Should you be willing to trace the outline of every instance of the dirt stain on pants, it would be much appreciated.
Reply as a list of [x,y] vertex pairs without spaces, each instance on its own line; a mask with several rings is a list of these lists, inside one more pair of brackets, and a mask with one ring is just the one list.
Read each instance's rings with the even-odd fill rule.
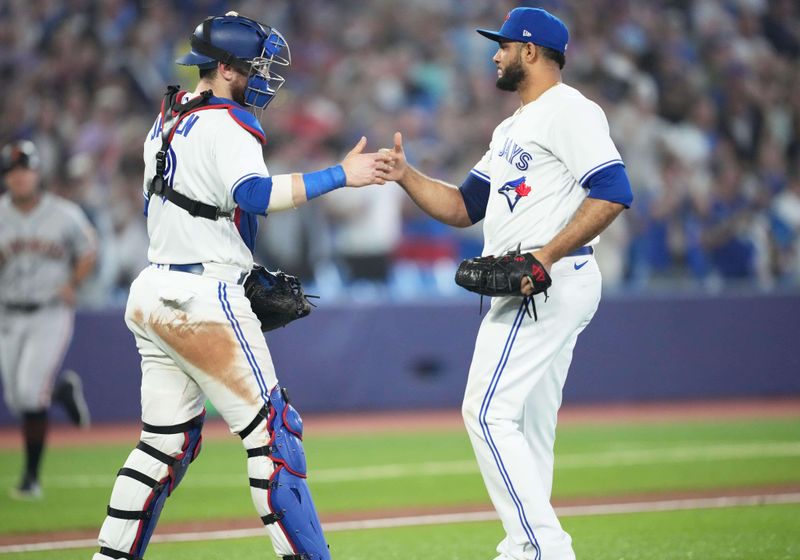
[[204,321],[190,322],[186,314],[178,312],[175,317],[169,321],[161,320],[151,320],[149,324],[155,334],[188,362],[220,382],[232,392],[243,399],[254,403],[259,399],[248,382],[250,375],[237,366],[237,353],[240,348],[231,331],[230,326],[222,323]]

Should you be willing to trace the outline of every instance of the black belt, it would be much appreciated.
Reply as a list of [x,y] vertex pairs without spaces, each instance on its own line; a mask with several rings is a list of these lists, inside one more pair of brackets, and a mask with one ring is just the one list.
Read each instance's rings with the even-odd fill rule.
[[39,303],[26,303],[18,302],[16,303],[4,303],[0,304],[8,311],[26,313],[30,313],[35,312],[44,307],[47,304]]

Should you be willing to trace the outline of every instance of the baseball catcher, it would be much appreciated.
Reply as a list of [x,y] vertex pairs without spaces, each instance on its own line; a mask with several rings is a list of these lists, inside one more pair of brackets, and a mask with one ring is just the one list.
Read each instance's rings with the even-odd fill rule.
[[297,277],[288,275],[281,271],[274,273],[259,265],[255,265],[244,283],[245,296],[250,300],[251,308],[260,322],[262,332],[267,332],[286,325],[295,320],[305,317],[310,313],[312,305],[308,298],[317,296],[306,296],[304,292],[300,281]]

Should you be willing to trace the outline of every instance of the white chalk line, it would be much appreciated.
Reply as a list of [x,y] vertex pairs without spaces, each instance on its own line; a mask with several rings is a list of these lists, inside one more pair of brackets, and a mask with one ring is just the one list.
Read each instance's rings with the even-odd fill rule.
[[[602,451],[589,453],[557,454],[555,465],[557,471],[568,469],[585,469],[703,461],[738,460],[763,458],[800,457],[800,442],[756,442],[736,444],[710,444],[659,449],[637,449]],[[465,475],[478,474],[478,468],[474,459],[465,460],[390,464],[342,468],[312,469],[309,475],[310,482],[314,485],[371,480],[385,480],[409,477]],[[51,475],[46,478],[46,486],[56,488],[110,488],[114,480],[113,473],[97,474]],[[241,487],[245,482],[244,475],[201,473],[192,473],[182,484],[186,487],[224,488]],[[6,476],[0,479],[6,485],[12,485],[17,482],[16,477]]]
[[[682,499],[639,502],[556,507],[557,514],[562,517],[641,513],[750,506],[800,503],[800,493],[785,493],[781,494]],[[411,516],[324,523],[324,531],[330,532],[422,526],[461,523],[493,521],[499,519],[494,511],[454,513]],[[240,539],[245,538],[266,537],[266,531],[262,528],[193,532],[156,535],[152,538],[152,543],[166,543]],[[56,541],[0,546],[0,554],[60,550],[98,547],[97,542],[94,538]]]

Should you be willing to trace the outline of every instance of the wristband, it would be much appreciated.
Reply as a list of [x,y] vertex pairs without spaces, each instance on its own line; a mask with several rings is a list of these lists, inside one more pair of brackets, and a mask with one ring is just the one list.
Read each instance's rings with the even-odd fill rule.
[[303,177],[307,200],[310,200],[331,191],[345,186],[346,182],[346,175],[341,165],[337,165],[319,171],[303,174]]

